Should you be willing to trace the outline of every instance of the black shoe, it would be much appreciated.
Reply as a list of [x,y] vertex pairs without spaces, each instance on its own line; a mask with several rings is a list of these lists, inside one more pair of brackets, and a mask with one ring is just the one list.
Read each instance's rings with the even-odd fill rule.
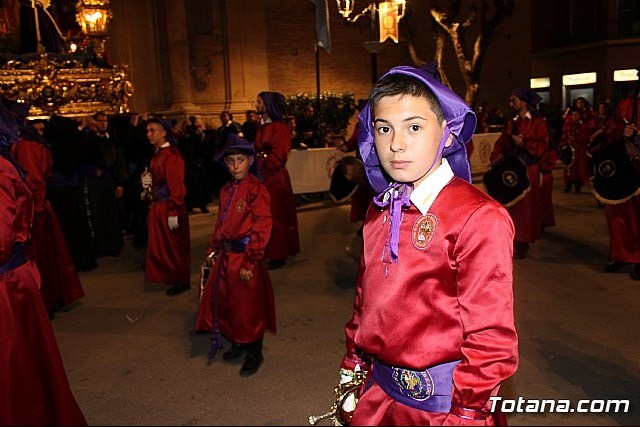
[[640,281],[640,263],[635,263],[634,266],[633,270],[630,274],[630,278],[635,281]]
[[261,353],[249,352],[251,353],[247,353],[245,360],[239,372],[240,376],[244,377],[248,377],[256,373],[260,367],[263,361],[263,357]]
[[604,271],[610,273],[619,271],[622,268],[631,264],[630,262],[615,261],[611,261],[604,267]]
[[207,207],[205,206],[206,207],[201,207],[200,209],[201,213],[209,213],[209,211]]
[[190,285],[186,285],[174,284],[166,291],[166,295],[171,296],[177,295],[181,293],[190,289]]
[[278,269],[284,265],[286,261],[281,259],[273,259],[267,261],[267,268],[270,270]]
[[227,361],[238,358],[240,356],[244,353],[246,349],[244,345],[236,344],[232,344],[231,348],[222,355],[223,360]]

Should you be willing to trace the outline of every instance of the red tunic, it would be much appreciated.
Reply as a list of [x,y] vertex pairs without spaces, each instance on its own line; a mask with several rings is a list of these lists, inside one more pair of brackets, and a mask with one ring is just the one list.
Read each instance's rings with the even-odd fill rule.
[[[541,230],[541,215],[540,208],[541,204],[540,185],[540,170],[538,162],[528,165],[528,176],[531,187],[530,191],[518,202],[507,209],[513,221],[515,228],[515,242],[533,242],[539,238]],[[529,119],[516,118],[508,122],[502,134],[495,143],[490,159],[494,163],[501,155],[506,156],[512,149],[514,143],[511,138],[515,123],[518,130],[517,134],[522,135],[525,140],[525,149],[528,154],[539,158],[544,154],[548,147],[549,142],[546,121],[541,116],[533,116]]]
[[32,230],[32,237],[27,249],[28,256],[35,262],[38,267],[42,282],[41,291],[46,309],[51,313],[57,304],[67,305],[85,295],[57,217],[46,197],[47,186],[46,181],[52,174],[52,158],[49,149],[44,145],[35,141],[21,140],[11,148],[13,157],[27,173],[26,179],[33,196],[35,213]]
[[[369,210],[363,232],[364,245],[361,258],[352,319],[346,325],[347,354],[342,364],[342,368],[353,369],[353,354],[370,355],[391,365],[420,370],[442,363],[460,360],[453,373],[454,386],[452,404],[478,410],[490,408],[489,396],[496,394],[502,381],[514,374],[518,363],[518,341],[513,319],[512,258],[513,225],[505,209],[487,195],[459,178],[454,178],[442,190],[429,210],[433,226],[426,248],[420,249],[413,239],[416,228],[424,218],[413,204],[404,213],[400,228],[399,261],[386,267],[381,261],[388,235],[389,211],[373,205]],[[421,411],[395,402],[375,383],[360,398],[353,419],[353,425],[441,425],[447,414]],[[461,423],[463,419],[451,414],[446,423]]]
[[273,221],[272,233],[266,251],[266,259],[285,259],[290,255],[295,255],[300,252],[300,247],[296,206],[289,174],[285,166],[288,154],[291,149],[291,136],[288,126],[282,122],[272,122],[259,126],[257,131],[255,145],[257,151],[263,153],[267,156],[258,156],[259,169],[271,199],[271,210]]
[[[180,153],[177,148],[171,146],[158,149],[151,159],[150,169],[152,176],[154,189],[163,188],[168,190],[168,197],[155,197],[151,202],[147,220],[148,234],[149,234],[146,257],[145,274],[146,281],[153,282],[186,285],[190,283],[190,264],[191,260],[189,223],[184,200],[185,196],[184,175],[184,162]],[[168,216],[177,216],[179,228],[175,230],[170,230],[168,224]]]
[[543,230],[547,227],[555,226],[555,218],[552,198],[553,188],[553,170],[557,162],[558,154],[555,149],[548,149],[543,155],[540,161],[540,166],[542,177],[540,182],[541,216],[541,226]]
[[[605,204],[605,210],[610,238],[609,261],[622,261],[627,262],[640,263],[640,196],[635,196],[622,204]],[[629,97],[620,101],[617,108],[617,115],[619,119],[625,119],[631,122],[633,102],[633,98]],[[636,123],[636,127],[640,128],[640,113]],[[636,100],[640,107],[640,100]],[[610,143],[612,138],[608,138]],[[616,132],[620,132],[619,128]]]
[[588,166],[589,158],[587,154],[587,147],[590,141],[590,137],[594,129],[592,124],[581,122],[572,122],[572,126],[565,126],[563,129],[563,134],[559,145],[570,144],[573,149],[573,161],[569,167],[565,167],[564,174],[564,181],[566,184],[573,183],[577,183],[581,185],[585,184],[588,180],[591,174]]
[[[195,330],[211,330],[217,297],[218,320],[221,332],[225,337],[235,343],[252,343],[263,337],[265,330],[276,332],[275,307],[272,285],[266,266],[264,255],[272,226],[269,193],[256,177],[249,175],[245,179],[228,183],[221,189],[218,220],[210,239],[211,246],[219,255],[206,284],[201,301],[196,322]],[[249,236],[250,240],[244,252],[234,253],[224,249],[223,240],[238,240]],[[240,279],[239,272],[242,267],[253,271],[253,278],[247,281]],[[216,284],[219,293],[216,298]]]
[[[86,425],[86,421],[72,394],[54,334],[38,289],[40,277],[34,262],[29,261],[16,268],[0,274],[0,367],[0,425]],[[0,156],[0,265],[7,264],[15,243],[23,243],[28,239],[33,212],[33,202],[29,189],[12,164]]]

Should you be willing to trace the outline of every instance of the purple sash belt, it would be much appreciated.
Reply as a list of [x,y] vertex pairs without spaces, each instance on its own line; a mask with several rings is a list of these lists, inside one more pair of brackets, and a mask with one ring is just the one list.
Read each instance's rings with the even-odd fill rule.
[[407,406],[420,410],[431,412],[449,412],[451,405],[453,378],[453,371],[459,360],[434,366],[422,371],[417,371],[391,366],[377,360],[373,366],[372,380],[380,386],[385,393],[395,400]]
[[4,273],[12,270],[26,263],[27,259],[24,253],[24,247],[23,243],[14,243],[12,250],[12,254],[8,261],[4,264],[0,266],[0,273]]
[[235,253],[242,253],[246,251],[247,246],[251,239],[249,235],[241,239],[229,240],[226,239],[221,241],[221,245],[224,250],[228,252]]
[[155,197],[156,201],[165,201],[169,199],[169,189],[167,185],[166,184],[162,184],[160,185],[154,185],[153,188],[153,193]]

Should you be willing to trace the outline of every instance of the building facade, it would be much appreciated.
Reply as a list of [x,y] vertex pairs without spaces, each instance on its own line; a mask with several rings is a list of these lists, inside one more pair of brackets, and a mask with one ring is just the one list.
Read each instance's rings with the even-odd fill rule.
[[623,97],[628,95],[636,85],[636,69],[640,69],[640,3],[636,0],[570,0],[558,2],[551,0],[532,0],[532,44],[531,77],[537,79],[532,84],[548,103],[564,108],[570,105],[574,99],[580,96],[585,97],[593,106],[603,101],[614,105]]
[[[110,0],[113,12],[108,49],[113,62],[129,64],[130,76],[136,88],[132,103],[134,111],[164,111],[191,114],[205,118],[217,126],[217,116],[224,108],[238,114],[254,107],[256,94],[264,90],[279,91],[287,95],[316,92],[316,80],[314,4],[306,0]],[[531,66],[528,53],[531,49],[530,33],[521,31],[523,24],[528,27],[531,14],[530,0],[518,1],[512,15],[498,25],[486,53],[478,101],[501,105],[505,109],[511,88],[528,84]],[[353,92],[357,98],[367,98],[371,85],[371,55],[362,47],[372,36],[370,20],[367,16],[352,24],[347,24],[338,12],[336,2],[328,0],[332,50],[331,55],[321,48],[319,56],[320,92]],[[426,61],[434,59],[435,45],[428,1],[407,1],[407,14],[400,23],[400,43],[386,42],[376,57],[378,76],[395,65],[413,65],[405,34],[410,29],[417,56]],[[446,42],[444,66],[453,87],[459,94],[464,95],[464,86],[450,40]],[[357,11],[367,6],[368,2],[357,1]]]

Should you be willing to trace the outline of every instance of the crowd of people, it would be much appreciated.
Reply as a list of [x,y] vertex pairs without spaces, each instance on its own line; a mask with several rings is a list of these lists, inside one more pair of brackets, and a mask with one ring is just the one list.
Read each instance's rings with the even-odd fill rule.
[[[0,105],[0,193],[3,200],[0,269],[3,298],[3,333],[13,344],[0,351],[0,359],[17,374],[0,382],[0,395],[10,409],[0,411],[0,424],[86,424],[71,393],[49,322],[57,311],[85,295],[77,272],[96,268],[99,257],[120,255],[126,234],[145,250],[145,281],[167,285],[168,297],[190,290],[191,261],[189,212],[208,213],[208,204],[217,200],[218,213],[207,254],[212,270],[205,280],[193,331],[211,333],[211,359],[226,339],[232,346],[221,355],[226,362],[245,355],[239,374],[246,377],[255,374],[263,363],[262,345],[266,331],[276,332],[275,303],[269,271],[283,267],[300,249],[296,204],[286,164],[294,139],[281,93],[265,91],[256,96],[256,109],[246,111],[246,120],[239,125],[228,110],[220,112],[220,127],[206,130],[193,115],[180,125],[160,115],[142,114],[111,116],[99,111],[86,120],[54,116],[47,120],[27,121],[28,106],[3,99]],[[511,203],[503,205],[471,185],[468,143],[478,128],[475,114],[429,70],[396,66],[375,83],[369,98],[358,103],[359,119],[351,137],[337,150],[358,152],[353,161],[344,163],[342,172],[361,184],[359,196],[352,196],[351,221],[362,221],[363,246],[352,318],[346,324],[347,351],[340,370],[343,384],[366,379],[355,411],[346,400],[344,409],[356,424],[404,424],[459,423],[461,419],[502,423],[501,414],[488,412],[489,399],[518,366],[517,339],[513,318],[512,260],[526,257],[530,246],[554,220],[551,192],[555,164],[569,154],[564,173],[565,190],[579,193],[593,172],[593,157],[605,147],[638,143],[638,93],[621,101],[614,112],[602,104],[595,113],[582,98],[568,109],[557,142],[537,107],[541,98],[531,89],[517,88],[509,98],[516,116],[506,122],[490,156],[493,166],[515,156],[522,165],[529,187]],[[609,273],[632,264],[631,279],[640,281],[640,237],[638,223],[639,196],[635,193],[625,199],[603,202],[610,233]],[[33,369],[40,361],[23,362],[18,353],[47,357],[47,372],[38,375]],[[397,308],[417,301],[429,301],[398,321]],[[433,382],[455,385],[431,400]],[[30,412],[27,396],[43,400],[46,407]],[[312,146],[313,134],[306,125],[298,129]],[[47,387],[55,387],[57,400],[48,399]],[[412,388],[397,394],[394,384]],[[422,286],[425,276],[432,286]],[[312,108],[304,112],[312,120]]]
[[[525,165],[528,185],[522,193],[505,205],[515,225],[514,258],[521,259],[527,256],[530,244],[539,239],[545,228],[555,225],[552,199],[553,177],[552,172],[558,163],[563,167],[564,192],[581,194],[585,185],[590,184],[600,206],[604,208],[610,240],[608,261],[604,267],[605,272],[614,272],[631,265],[630,279],[640,280],[640,228],[637,223],[640,216],[638,183],[640,179],[640,169],[633,159],[639,151],[637,134],[639,124],[637,110],[638,89],[631,95],[621,100],[615,108],[602,101],[595,111],[584,97],[577,97],[557,121],[543,108],[539,108],[541,99],[535,91],[525,88],[516,88],[509,99],[516,116],[507,122],[494,146],[490,161],[494,168],[504,167],[510,162]],[[504,183],[503,188],[516,185],[512,181]],[[500,192],[499,186],[494,192]],[[526,179],[522,176],[516,179]]]

